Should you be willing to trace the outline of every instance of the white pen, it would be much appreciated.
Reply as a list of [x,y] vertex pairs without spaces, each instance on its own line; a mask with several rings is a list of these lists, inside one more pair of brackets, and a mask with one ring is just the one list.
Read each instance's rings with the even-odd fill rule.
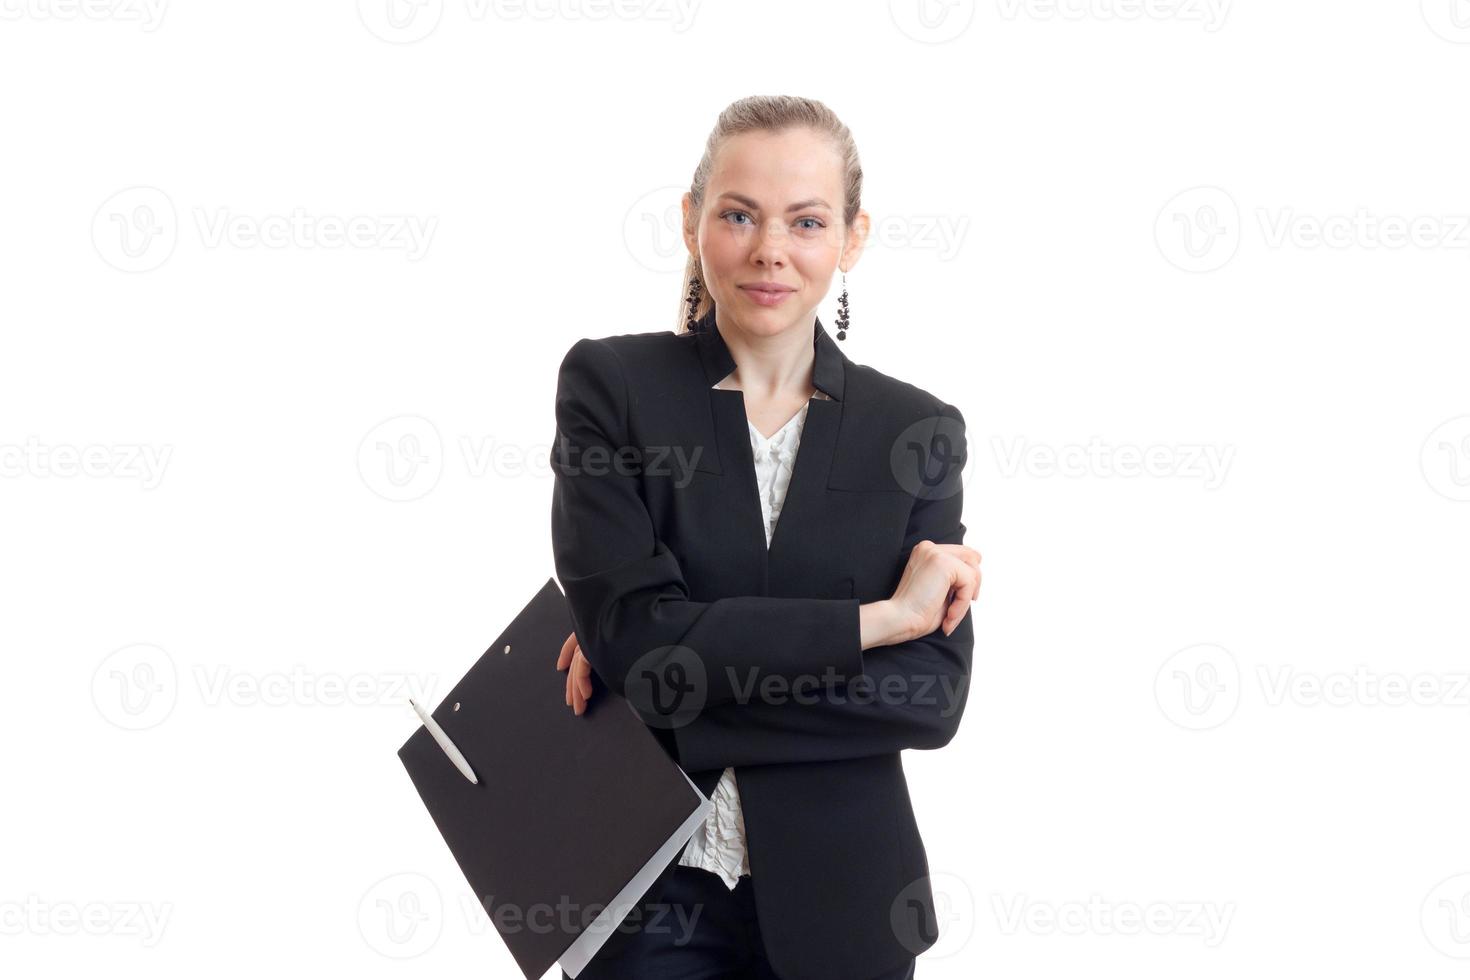
[[472,783],[478,784],[478,779],[465,758],[436,721],[419,705],[412,698],[408,698],[410,703],[430,733],[449,758]]

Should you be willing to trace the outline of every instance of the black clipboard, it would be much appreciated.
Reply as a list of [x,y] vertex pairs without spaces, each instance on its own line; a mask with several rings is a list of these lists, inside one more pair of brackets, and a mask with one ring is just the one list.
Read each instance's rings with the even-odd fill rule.
[[471,766],[478,784],[466,777],[422,724],[397,753],[453,856],[527,980],[537,980],[555,963],[575,978],[692,836],[711,805],[626,701],[599,685],[581,717],[564,704],[566,672],[554,669],[561,646],[573,627],[566,599],[554,577],[549,580],[430,714]]

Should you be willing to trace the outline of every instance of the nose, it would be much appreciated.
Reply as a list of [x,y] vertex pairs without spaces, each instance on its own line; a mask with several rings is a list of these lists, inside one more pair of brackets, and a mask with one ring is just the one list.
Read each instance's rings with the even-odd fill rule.
[[789,232],[779,220],[771,220],[761,227],[751,254],[751,260],[760,265],[780,267],[786,263],[785,253],[789,240]]

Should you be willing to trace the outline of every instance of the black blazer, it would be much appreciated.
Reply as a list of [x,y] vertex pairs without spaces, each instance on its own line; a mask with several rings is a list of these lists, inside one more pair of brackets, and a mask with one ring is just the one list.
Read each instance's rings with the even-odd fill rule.
[[710,312],[692,333],[649,332],[577,340],[560,365],[555,405],[552,528],[555,569],[568,601],[579,643],[601,687],[626,698],[706,796],[729,765],[736,768],[759,925],[773,968],[787,980],[850,980],[897,968],[937,941],[937,922],[926,857],[906,786],[900,750],[940,748],[953,738],[963,712],[973,651],[972,617],[967,615],[949,637],[941,631],[904,643],[861,650],[858,606],[892,596],[911,549],[920,541],[963,543],[961,475],[967,450],[960,410],[923,390],[848,359],[818,320],[814,332],[814,385],[832,399],[812,398],[782,512],[767,548],[742,391],[711,388],[736,366]]

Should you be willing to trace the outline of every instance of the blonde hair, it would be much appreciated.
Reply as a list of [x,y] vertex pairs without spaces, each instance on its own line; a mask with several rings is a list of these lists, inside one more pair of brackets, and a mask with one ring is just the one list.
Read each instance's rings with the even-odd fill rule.
[[[807,127],[831,141],[842,163],[844,195],[842,216],[845,227],[851,227],[861,207],[862,169],[854,140],[848,128],[827,106],[816,100],[793,96],[750,96],[734,102],[722,111],[707,139],[704,152],[695,170],[689,191],[691,197],[690,224],[696,227],[702,213],[708,181],[716,156],[727,140],[734,135],[755,131],[779,132],[796,127]],[[714,304],[705,286],[703,274],[696,258],[691,254],[686,263],[677,316],[677,333],[685,333],[688,313],[688,283],[693,276],[699,276],[694,317],[700,320]]]

